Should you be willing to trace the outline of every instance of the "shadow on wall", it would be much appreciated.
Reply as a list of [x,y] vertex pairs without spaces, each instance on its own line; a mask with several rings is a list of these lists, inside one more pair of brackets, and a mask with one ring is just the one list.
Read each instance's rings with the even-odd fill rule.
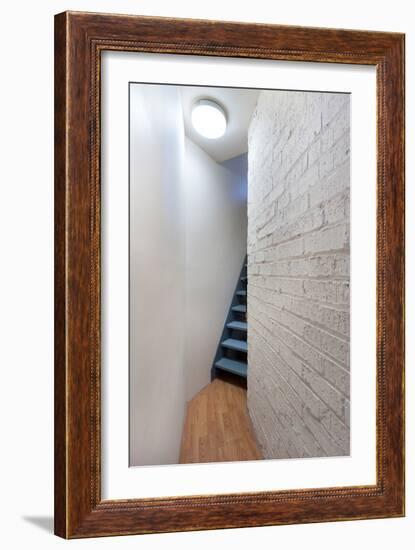
[[52,516],[23,516],[22,519],[27,522],[32,524],[41,529],[50,533],[54,533],[54,520]]
[[234,185],[233,195],[234,199],[244,204],[245,208],[247,207],[248,183],[247,179],[248,177],[248,153],[244,153],[238,156],[222,162],[221,165],[223,166],[235,174],[239,180],[239,185]]

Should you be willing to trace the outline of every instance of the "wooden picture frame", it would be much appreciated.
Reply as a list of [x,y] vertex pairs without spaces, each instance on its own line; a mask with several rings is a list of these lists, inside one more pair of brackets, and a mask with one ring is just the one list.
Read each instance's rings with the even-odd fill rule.
[[[68,12],[55,17],[55,534],[65,538],[88,537],[360,519],[404,516],[404,34],[267,25]],[[369,65],[376,66],[377,76],[377,413],[376,447],[377,480],[374,486],[337,487],[239,494],[101,501],[101,476],[100,295],[100,55],[105,50],[113,50]]]

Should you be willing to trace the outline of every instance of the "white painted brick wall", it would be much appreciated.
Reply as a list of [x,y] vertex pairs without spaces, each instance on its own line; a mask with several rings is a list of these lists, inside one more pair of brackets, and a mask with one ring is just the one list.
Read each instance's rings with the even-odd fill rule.
[[248,407],[259,443],[266,458],[278,458],[349,455],[350,397],[349,294],[350,116],[348,95],[304,92],[262,91],[249,130],[248,167],[248,363]]

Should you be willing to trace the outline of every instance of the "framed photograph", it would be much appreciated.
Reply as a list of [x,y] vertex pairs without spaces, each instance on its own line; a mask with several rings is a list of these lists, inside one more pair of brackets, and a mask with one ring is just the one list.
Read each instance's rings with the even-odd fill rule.
[[404,516],[404,34],[67,12],[55,18],[55,533],[63,538],[75,538]]

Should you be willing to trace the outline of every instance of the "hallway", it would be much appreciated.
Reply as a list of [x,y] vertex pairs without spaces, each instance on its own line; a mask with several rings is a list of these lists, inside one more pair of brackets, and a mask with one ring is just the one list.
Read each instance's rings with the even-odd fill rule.
[[254,435],[246,404],[247,389],[241,384],[235,384],[224,378],[217,378],[205,387],[188,403],[181,444],[179,463],[199,463],[233,461],[261,460],[262,456]]
[[[130,366],[130,466],[350,455],[350,93],[188,86],[134,83],[131,87],[129,221],[129,281],[128,334]],[[209,130],[213,115],[222,120],[221,133],[212,138]]]

